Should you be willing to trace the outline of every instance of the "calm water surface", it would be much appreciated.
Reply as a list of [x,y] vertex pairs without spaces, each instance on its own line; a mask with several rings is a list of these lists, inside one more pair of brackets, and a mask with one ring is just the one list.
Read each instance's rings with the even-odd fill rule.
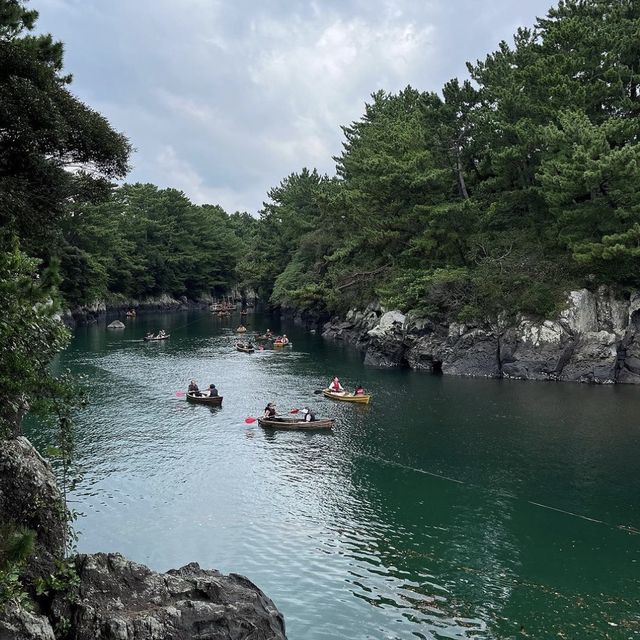
[[[186,313],[151,315],[128,321],[124,331],[106,331],[103,325],[79,330],[60,364],[86,376],[91,405],[79,416],[79,461],[85,473],[73,505],[86,515],[79,521],[81,551],[115,550],[161,571],[197,560],[202,566],[245,574],[262,588],[284,613],[290,640],[449,638],[640,638],[640,389],[465,379],[365,368],[357,352],[263,317],[249,317],[249,329],[286,330],[294,349],[243,354],[232,348],[239,319],[221,320],[204,313]],[[309,405],[319,414],[338,418],[334,433],[267,432],[243,420],[260,414],[269,399],[283,412]],[[333,402],[315,394],[335,373],[350,386],[359,382],[375,395],[371,405],[361,407]],[[221,409],[189,405],[175,393],[185,389],[191,377],[203,386],[214,381],[225,398]],[[165,343],[141,343],[143,333],[163,327],[173,334]],[[39,447],[46,447],[52,436],[45,427],[29,434]]]

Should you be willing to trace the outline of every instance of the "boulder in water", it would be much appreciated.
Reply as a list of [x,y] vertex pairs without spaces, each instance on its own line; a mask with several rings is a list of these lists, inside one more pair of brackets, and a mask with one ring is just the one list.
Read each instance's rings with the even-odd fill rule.
[[125,325],[122,321],[118,320],[114,320],[114,321],[110,323],[107,327],[107,328],[112,329],[124,329]]

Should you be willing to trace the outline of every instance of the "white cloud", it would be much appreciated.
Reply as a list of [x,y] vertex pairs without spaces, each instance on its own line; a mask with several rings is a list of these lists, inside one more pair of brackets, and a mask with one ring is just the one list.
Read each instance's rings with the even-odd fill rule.
[[256,213],[269,190],[287,175],[308,165],[333,174],[332,156],[340,152],[342,137],[340,126],[359,118],[369,94],[378,89],[397,91],[409,84],[421,90],[437,90],[448,78],[466,73],[464,64],[493,50],[501,38],[510,39],[514,23],[527,24],[546,10],[547,0],[530,0],[526,3],[497,0],[479,12],[477,0],[276,0],[223,2],[219,0],[111,0],[107,3],[88,3],[84,0],[34,0],[33,5],[41,11],[40,28],[66,43],[66,68],[75,75],[74,92],[100,111],[129,136],[137,150],[130,179],[183,189],[194,201],[218,203],[229,210],[244,209]]

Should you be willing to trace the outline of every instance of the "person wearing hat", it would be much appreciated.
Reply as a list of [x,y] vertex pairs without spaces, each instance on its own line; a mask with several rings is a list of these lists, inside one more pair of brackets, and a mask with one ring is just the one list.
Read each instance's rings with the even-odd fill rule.
[[211,383],[209,386],[209,397],[216,397],[219,395],[218,392],[217,387],[216,389],[215,384]]
[[276,407],[274,403],[270,402],[269,402],[265,408],[263,416],[263,419],[270,419],[275,417],[276,415]]

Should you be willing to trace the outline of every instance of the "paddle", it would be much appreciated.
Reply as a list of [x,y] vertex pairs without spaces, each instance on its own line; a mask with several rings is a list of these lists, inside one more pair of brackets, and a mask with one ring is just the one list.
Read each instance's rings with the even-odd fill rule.
[[257,418],[251,417],[247,417],[244,422],[247,424],[252,424],[257,421]]
[[295,408],[290,411],[291,414],[296,414],[300,412],[300,410],[301,409]]
[[176,397],[183,397],[187,394],[183,391],[176,391]]

